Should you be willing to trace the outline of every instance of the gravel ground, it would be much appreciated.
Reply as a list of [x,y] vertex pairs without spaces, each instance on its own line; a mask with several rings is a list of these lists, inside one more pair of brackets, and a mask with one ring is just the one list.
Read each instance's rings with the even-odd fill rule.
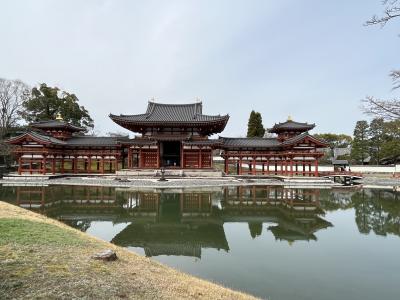
[[[172,178],[162,182],[155,178],[133,178],[118,180],[114,177],[108,176],[106,177],[74,177],[54,178],[49,180],[37,179],[21,180],[23,179],[9,180],[0,180],[0,184],[11,185],[76,185],[99,186],[108,186],[132,188],[148,188],[152,189],[157,188],[205,188],[227,186],[271,185],[297,186],[320,187],[330,187],[338,184],[331,183],[324,181],[319,182],[311,178],[304,181],[299,178],[294,178],[300,182],[283,182],[282,180],[271,178],[237,178],[233,177],[215,178]],[[400,186],[400,178],[376,176],[368,175],[358,182],[366,186],[381,187],[389,187]]]
[[27,180],[0,180],[0,184],[15,185],[77,185],[100,186],[129,187],[127,188],[200,188],[227,186],[270,185],[288,185],[279,179],[244,179],[227,177],[229,178],[186,178],[168,179],[168,181],[161,182],[154,178],[132,178],[128,180],[116,180],[110,177],[71,177],[69,178],[56,178],[48,180],[33,179]]

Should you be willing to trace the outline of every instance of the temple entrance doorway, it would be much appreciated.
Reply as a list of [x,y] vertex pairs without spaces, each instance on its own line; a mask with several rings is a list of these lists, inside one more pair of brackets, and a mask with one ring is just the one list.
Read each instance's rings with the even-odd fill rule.
[[166,141],[160,143],[160,156],[161,162],[163,167],[180,167],[181,157],[181,142],[179,141]]

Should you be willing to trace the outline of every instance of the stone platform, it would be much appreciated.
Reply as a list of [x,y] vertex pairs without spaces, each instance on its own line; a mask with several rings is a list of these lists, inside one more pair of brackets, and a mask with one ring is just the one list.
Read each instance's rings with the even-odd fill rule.
[[[164,172],[165,177],[222,177],[224,172],[213,169],[165,169],[165,174]],[[124,170],[117,171],[115,175],[117,176],[136,177],[160,177],[161,173],[160,169],[122,169]]]

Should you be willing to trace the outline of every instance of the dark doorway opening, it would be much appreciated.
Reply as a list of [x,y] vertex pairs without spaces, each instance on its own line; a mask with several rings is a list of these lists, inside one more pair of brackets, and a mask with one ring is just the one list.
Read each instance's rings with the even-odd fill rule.
[[161,156],[162,166],[167,167],[180,167],[181,153],[181,145],[180,141],[170,141],[166,142],[162,142],[161,152]]

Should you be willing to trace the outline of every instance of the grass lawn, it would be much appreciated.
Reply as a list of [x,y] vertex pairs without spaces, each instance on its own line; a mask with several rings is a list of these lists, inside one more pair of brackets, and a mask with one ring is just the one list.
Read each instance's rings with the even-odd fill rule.
[[[97,299],[194,299],[251,299],[252,297],[188,275],[177,271],[152,260],[132,253],[127,250],[89,236],[81,232],[56,221],[12,205],[0,201],[0,299],[69,299],[74,298]],[[113,262],[105,262],[91,259],[92,255],[105,249],[112,249],[116,251],[119,259]]]

